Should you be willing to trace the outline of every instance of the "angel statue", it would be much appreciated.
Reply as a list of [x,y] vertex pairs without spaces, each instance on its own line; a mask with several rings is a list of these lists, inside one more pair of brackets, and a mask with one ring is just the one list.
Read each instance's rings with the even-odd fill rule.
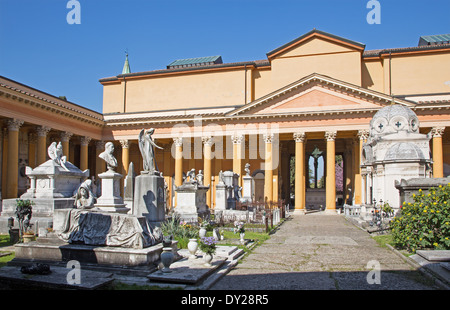
[[66,170],[68,170],[66,166],[65,165],[66,160],[66,156],[63,156],[63,148],[61,143],[60,141],[57,145],[56,142],[54,142],[49,146],[48,151],[49,158],[56,162],[57,164],[61,166]]
[[153,140],[151,136],[156,129],[152,128],[148,130],[142,129],[140,133],[138,138],[139,146],[140,151],[143,158],[143,167],[145,173],[153,173],[159,171],[156,163],[154,147],[161,149],[164,149],[156,145]]

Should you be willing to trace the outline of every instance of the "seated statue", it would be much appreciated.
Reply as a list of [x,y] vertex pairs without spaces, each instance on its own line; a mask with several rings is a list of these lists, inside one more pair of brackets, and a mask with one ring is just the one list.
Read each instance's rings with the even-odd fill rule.
[[88,179],[82,183],[79,187],[75,195],[75,200],[74,205],[75,205],[77,209],[92,209],[94,206],[95,201],[95,197],[91,189],[92,181],[91,179]]

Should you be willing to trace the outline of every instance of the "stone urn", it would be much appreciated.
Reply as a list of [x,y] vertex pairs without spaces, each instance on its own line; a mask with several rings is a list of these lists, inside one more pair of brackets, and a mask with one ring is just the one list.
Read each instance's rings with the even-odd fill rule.
[[174,255],[171,247],[164,247],[160,257],[161,258],[161,262],[163,266],[162,272],[167,273],[171,272],[170,267],[174,259]]
[[196,238],[192,239],[189,239],[188,245],[187,246],[190,254],[189,259],[195,259],[196,257],[195,253],[197,252],[198,247],[198,243]]
[[206,228],[201,227],[199,231],[199,237],[201,238],[205,237],[207,232]]
[[243,244],[245,240],[244,241],[245,235],[245,233],[240,233],[240,240],[241,244]]
[[204,265],[204,266],[208,267],[212,267],[211,262],[213,258],[213,254],[207,253],[205,253],[203,257]]

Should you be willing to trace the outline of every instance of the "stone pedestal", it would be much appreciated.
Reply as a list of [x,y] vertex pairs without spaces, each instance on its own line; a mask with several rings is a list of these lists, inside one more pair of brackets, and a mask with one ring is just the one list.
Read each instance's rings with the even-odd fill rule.
[[139,216],[144,216],[152,227],[158,226],[165,220],[164,197],[164,178],[159,175],[141,172],[143,173],[135,178],[135,189],[133,207],[133,214]]
[[254,181],[252,176],[246,175],[247,176],[243,176],[243,191],[242,198],[239,200],[242,202],[252,202],[254,194]]
[[180,215],[180,219],[192,222],[197,222],[198,217],[203,217],[208,215],[208,207],[206,204],[206,196],[209,186],[200,185],[196,182],[185,182],[184,184],[176,188],[177,196],[177,205],[175,209],[175,212]]
[[110,170],[106,172],[98,175],[98,176],[102,181],[101,189],[102,193],[101,197],[98,198],[95,207],[104,212],[110,212],[127,213],[129,210],[125,205],[121,196],[120,195],[120,181],[123,175]]
[[216,203],[215,210],[225,210],[227,207],[227,187],[224,183],[220,183],[216,185]]

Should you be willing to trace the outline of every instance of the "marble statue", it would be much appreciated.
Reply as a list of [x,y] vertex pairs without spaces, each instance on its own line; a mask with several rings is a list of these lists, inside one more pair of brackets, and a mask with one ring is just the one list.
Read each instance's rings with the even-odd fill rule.
[[63,155],[63,150],[61,142],[58,143],[54,142],[48,147],[48,152],[49,158],[55,162],[66,170],[68,170],[68,169],[65,165],[66,160],[66,156]]
[[155,156],[154,147],[161,149],[164,148],[157,146],[151,137],[155,130],[156,129],[152,128],[148,130],[142,129],[140,133],[138,138],[139,146],[140,151],[143,158],[143,162],[144,172],[149,173],[153,173],[158,171]]
[[105,145],[105,151],[100,154],[99,153],[99,158],[103,159],[106,162],[108,170],[113,171],[117,168],[117,161],[113,154],[114,150],[114,146],[112,142],[107,142]]
[[95,201],[95,197],[92,191],[92,179],[88,179],[82,183],[77,190],[75,196],[75,200],[74,205],[75,205],[77,209],[92,209],[94,206]]

